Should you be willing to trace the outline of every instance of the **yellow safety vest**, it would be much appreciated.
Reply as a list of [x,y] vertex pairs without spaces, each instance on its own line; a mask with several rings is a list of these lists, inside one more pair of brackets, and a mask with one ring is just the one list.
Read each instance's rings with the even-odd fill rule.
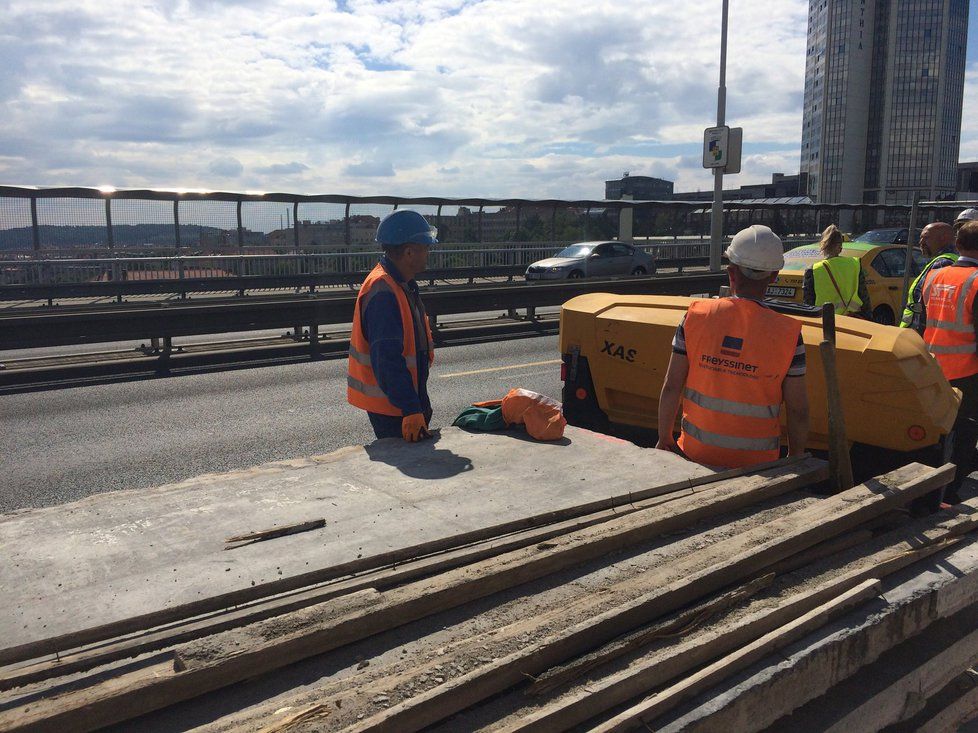
[[815,305],[819,306],[829,302],[833,305],[837,314],[858,313],[861,309],[863,304],[858,294],[859,275],[861,267],[858,258],[837,256],[816,263],[813,267],[813,273],[815,292]]

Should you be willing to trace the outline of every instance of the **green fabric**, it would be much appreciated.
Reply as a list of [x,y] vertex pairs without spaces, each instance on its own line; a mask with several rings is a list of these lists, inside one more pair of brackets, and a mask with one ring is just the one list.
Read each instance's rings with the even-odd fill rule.
[[[837,314],[856,313],[861,309],[862,302],[858,295],[858,283],[861,266],[859,260],[853,257],[845,257],[840,256],[827,259],[817,263],[813,267],[813,272],[815,291],[815,306],[827,303],[832,303]],[[838,292],[827,271],[831,269],[831,274],[838,286]]]
[[505,428],[506,424],[502,416],[502,406],[492,408],[471,406],[462,411],[452,424],[456,426],[469,429],[486,431],[501,430]]

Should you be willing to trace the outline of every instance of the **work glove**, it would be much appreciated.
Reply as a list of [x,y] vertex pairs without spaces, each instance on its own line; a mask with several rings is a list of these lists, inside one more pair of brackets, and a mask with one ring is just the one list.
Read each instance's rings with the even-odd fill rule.
[[417,442],[422,439],[431,437],[426,421],[422,413],[416,413],[403,417],[402,422],[402,436],[405,441],[412,442]]

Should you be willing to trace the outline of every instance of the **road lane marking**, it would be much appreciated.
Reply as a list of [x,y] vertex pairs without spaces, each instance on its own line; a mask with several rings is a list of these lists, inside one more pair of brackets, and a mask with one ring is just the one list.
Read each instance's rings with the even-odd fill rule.
[[447,378],[465,376],[505,370],[516,369],[545,365],[558,364],[562,362],[559,358],[554,360],[540,361],[515,365],[496,367],[453,373],[437,375],[440,378]]

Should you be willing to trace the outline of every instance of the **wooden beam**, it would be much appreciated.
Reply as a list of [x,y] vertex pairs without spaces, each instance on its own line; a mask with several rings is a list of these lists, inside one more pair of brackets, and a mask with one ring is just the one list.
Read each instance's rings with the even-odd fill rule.
[[768,573],[727,593],[721,594],[685,610],[667,620],[635,632],[613,642],[592,653],[550,670],[536,678],[527,691],[529,695],[545,695],[572,682],[591,671],[624,655],[632,653],[670,636],[683,635],[711,620],[718,614],[744,601],[771,584],[775,573]]
[[[476,565],[455,570],[384,593],[377,604],[351,606],[351,598],[343,597],[234,631],[227,631],[177,649],[172,663],[163,663],[51,698],[35,701],[0,712],[0,729],[64,730],[85,731],[116,723],[278,668],[520,584],[688,526],[702,519],[749,505],[825,479],[826,467],[822,461],[808,460],[764,474],[734,479],[710,490],[712,501],[705,502],[697,495],[554,538],[549,542],[511,552]],[[888,492],[899,499],[899,492]]]
[[174,623],[322,583],[356,574],[399,565],[421,557],[448,551],[507,534],[543,526],[619,507],[619,512],[629,512],[631,504],[655,497],[716,484],[749,474],[776,473],[783,468],[799,465],[811,467],[810,456],[803,459],[779,460],[753,470],[735,469],[616,495],[559,510],[546,512],[367,557],[354,560],[164,609],[73,632],[0,649],[0,666],[22,662]]

